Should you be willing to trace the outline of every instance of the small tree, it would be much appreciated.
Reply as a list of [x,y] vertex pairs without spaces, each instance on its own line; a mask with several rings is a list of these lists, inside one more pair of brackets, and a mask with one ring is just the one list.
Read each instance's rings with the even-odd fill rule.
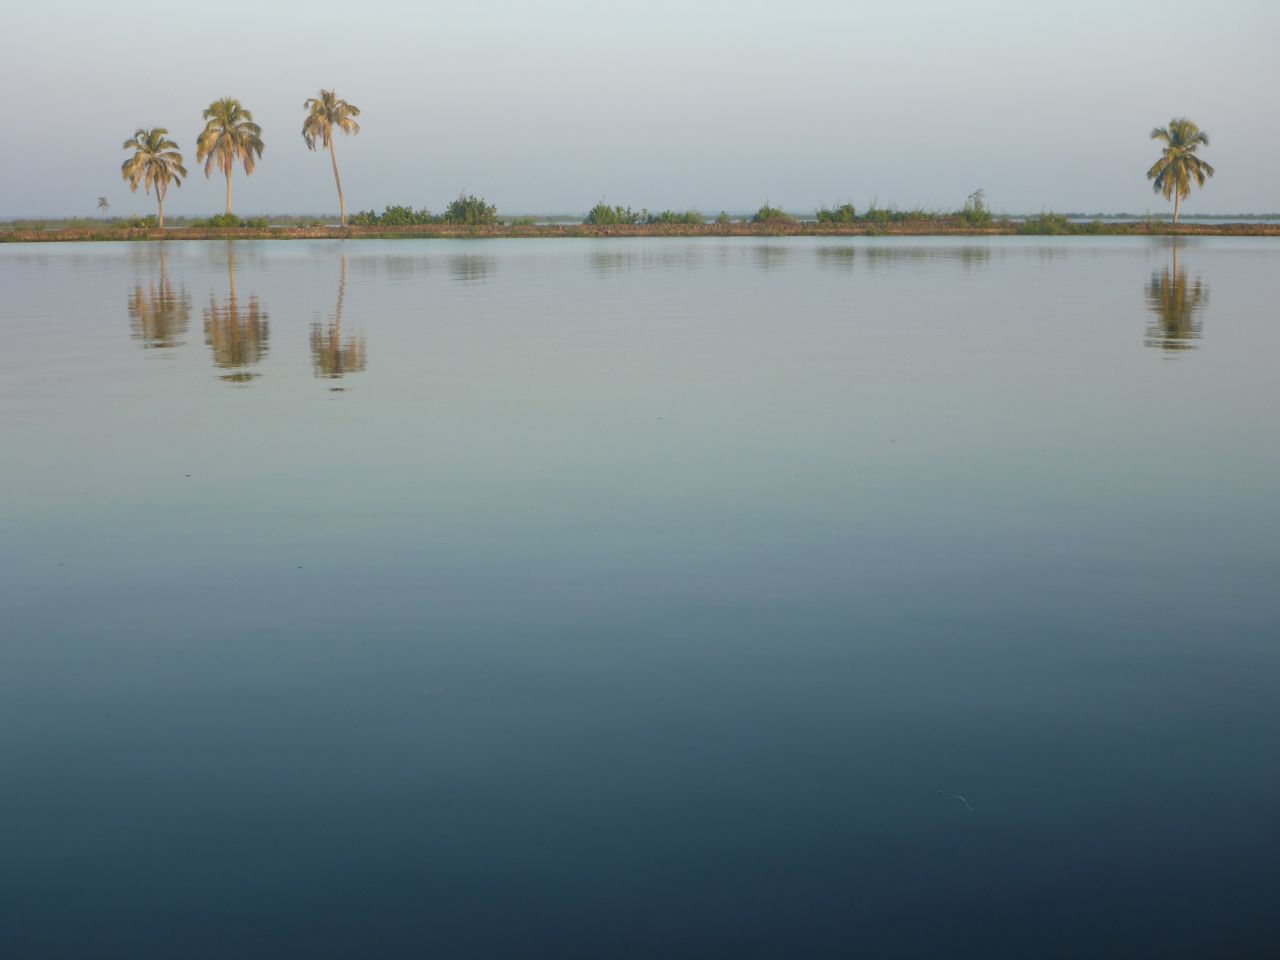
[[110,205],[108,199],[104,196],[99,196],[97,199],[97,209],[105,215],[110,210]]
[[483,198],[472,195],[460,194],[458,198],[450,203],[443,214],[443,221],[450,224],[479,225],[497,224],[496,205],[487,204]]

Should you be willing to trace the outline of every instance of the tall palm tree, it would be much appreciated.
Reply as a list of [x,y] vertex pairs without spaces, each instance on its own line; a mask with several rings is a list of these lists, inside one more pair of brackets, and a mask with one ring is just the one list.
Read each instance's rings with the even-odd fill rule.
[[1172,119],[1168,127],[1158,127],[1152,130],[1151,139],[1165,143],[1160,159],[1147,171],[1147,177],[1153,181],[1153,190],[1174,201],[1173,223],[1177,225],[1180,201],[1189,196],[1193,179],[1200,188],[1215,172],[1214,167],[1195,155],[1199,146],[1209,144],[1208,134],[1186,117]]
[[224,173],[226,180],[226,213],[231,214],[232,171],[236,162],[241,161],[246,175],[251,175],[255,166],[255,156],[260,158],[264,149],[260,126],[253,121],[252,113],[233,98],[223,98],[213,102],[202,114],[207,123],[197,139],[197,162],[205,161],[205,173],[208,178],[215,166]]
[[308,148],[314,151],[318,143],[329,150],[339,198],[341,226],[346,227],[345,205],[334,146],[335,129],[349,135],[358,134],[361,128],[354,118],[360,115],[360,109],[337,97],[334,91],[321,88],[317,98],[308,98],[303,107],[309,111],[302,128],[302,135]]
[[168,129],[158,127],[149,129],[139,127],[132,138],[124,142],[122,149],[135,151],[133,156],[122,164],[122,178],[129,181],[131,192],[135,192],[141,182],[146,192],[150,194],[154,186],[158,207],[158,227],[164,228],[164,199],[171,181],[180,188],[182,178],[188,175],[177,144],[168,138]]
[[99,196],[97,199],[97,209],[105,214],[109,211],[110,205],[106,196]]

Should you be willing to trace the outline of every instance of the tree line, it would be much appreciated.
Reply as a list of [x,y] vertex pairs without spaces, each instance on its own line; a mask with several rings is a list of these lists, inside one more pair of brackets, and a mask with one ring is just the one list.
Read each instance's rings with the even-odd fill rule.
[[[207,179],[215,169],[223,173],[226,183],[225,222],[212,225],[236,225],[232,209],[232,174],[238,163],[248,177],[265,150],[261,128],[238,99],[226,97],[214,101],[202,112],[205,125],[196,140],[196,160],[203,163]],[[1164,145],[1159,158],[1146,173],[1155,192],[1174,202],[1173,223],[1177,224],[1181,201],[1190,195],[1192,183],[1202,188],[1215,173],[1214,167],[1197,155],[1198,148],[1209,144],[1208,134],[1186,117],[1176,117],[1165,127],[1154,128],[1149,136]],[[122,164],[121,173],[134,193],[141,184],[148,195],[154,193],[158,206],[157,227],[164,228],[164,199],[170,186],[179,187],[188,174],[179,146],[164,127],[140,128],[122,146],[134,154]],[[333,90],[322,88],[317,96],[304,101],[303,140],[309,150],[327,149],[331,160],[339,202],[341,227],[348,224],[335,147],[336,134],[358,135],[360,109],[337,96]],[[459,196],[441,216],[403,206],[388,206],[382,215],[363,210],[352,218],[356,225],[402,225],[439,222],[478,225],[497,223],[496,207],[475,196]],[[583,223],[597,225],[650,224],[702,224],[706,219],[696,211],[635,212],[630,207],[610,206],[602,201],[589,212]],[[860,218],[851,203],[817,210],[818,222],[891,222],[899,219],[899,211],[873,205]],[[987,225],[993,218],[979,189],[956,214],[972,226]],[[765,203],[752,219],[757,223],[793,219],[788,213]],[[908,211],[902,219],[914,219],[928,218],[924,211]],[[98,197],[99,210],[110,208],[105,197]],[[716,222],[728,222],[728,213],[721,212]]]

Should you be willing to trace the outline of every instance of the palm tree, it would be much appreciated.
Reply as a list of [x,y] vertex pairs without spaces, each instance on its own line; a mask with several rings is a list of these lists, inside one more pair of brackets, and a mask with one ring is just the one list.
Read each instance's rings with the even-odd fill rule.
[[1200,188],[1216,172],[1210,164],[1195,155],[1199,145],[1209,146],[1209,136],[1193,122],[1184,117],[1172,119],[1168,127],[1157,127],[1151,133],[1151,139],[1160,141],[1165,144],[1161,157],[1147,172],[1147,178],[1153,180],[1153,190],[1174,201],[1173,223],[1177,225],[1180,201],[1189,196],[1193,179]]
[[[150,193],[154,186],[158,207],[158,227],[164,228],[164,212],[163,203],[170,181],[180,187],[182,178],[188,175],[177,144],[168,138],[167,129],[158,127],[149,129],[138,128],[133,138],[124,142],[122,149],[135,151],[134,156],[122,164],[122,178],[129,181],[132,193],[136,191],[140,183],[144,184],[145,192]],[[105,198],[100,198],[99,203],[100,208]]]
[[303,107],[309,111],[302,128],[302,135],[308,148],[315,151],[317,143],[329,149],[340,205],[340,225],[346,227],[345,205],[334,146],[334,128],[348,135],[358,134],[361,128],[354,118],[360,115],[360,109],[337,97],[334,91],[321,88],[317,98],[308,98]]
[[226,213],[231,214],[231,196],[232,170],[237,161],[241,161],[246,175],[251,175],[255,166],[255,157],[261,157],[264,148],[260,126],[253,122],[252,113],[246,109],[235,98],[223,98],[213,102],[203,113],[206,124],[197,140],[197,162],[205,161],[204,173],[209,177],[215,165],[223,172],[226,178]]
[[106,196],[99,196],[97,199],[97,209],[105,214],[109,211],[110,205]]

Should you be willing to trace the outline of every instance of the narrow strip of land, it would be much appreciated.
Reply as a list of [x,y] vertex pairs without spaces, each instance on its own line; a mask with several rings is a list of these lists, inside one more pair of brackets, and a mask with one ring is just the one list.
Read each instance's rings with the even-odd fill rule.
[[499,224],[475,226],[457,224],[387,225],[335,227],[315,226],[213,228],[209,227],[142,228],[126,227],[28,229],[0,230],[0,242],[136,241],[235,239],[391,239],[414,238],[466,239],[473,238],[734,237],[982,236],[1280,236],[1280,224],[1242,222],[1211,224],[1152,221],[1070,221],[1054,217],[1021,221],[1005,220],[978,227],[954,218],[890,223],[744,222],[696,224],[645,224],[604,226],[584,224],[533,225],[523,224]]

